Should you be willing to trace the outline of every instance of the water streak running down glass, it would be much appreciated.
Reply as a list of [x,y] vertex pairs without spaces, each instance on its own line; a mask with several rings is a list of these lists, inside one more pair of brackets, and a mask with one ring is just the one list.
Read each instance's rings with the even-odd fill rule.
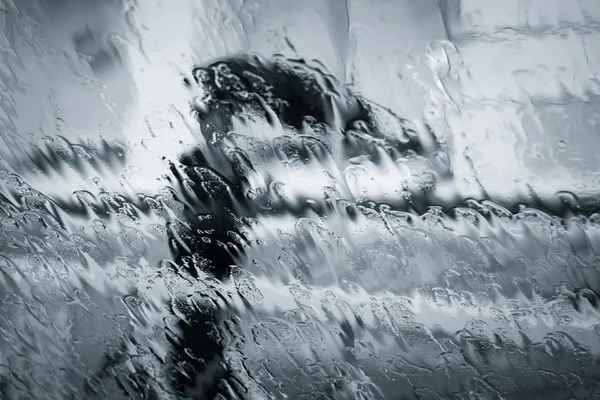
[[5,0],[0,5],[0,399],[600,399],[600,108],[600,4],[595,0],[302,0],[176,0]]

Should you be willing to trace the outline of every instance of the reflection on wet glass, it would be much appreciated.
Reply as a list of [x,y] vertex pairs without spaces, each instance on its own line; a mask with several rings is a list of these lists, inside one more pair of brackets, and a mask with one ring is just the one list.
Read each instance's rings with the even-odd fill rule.
[[600,318],[597,293],[600,289],[599,140],[597,136],[600,4],[593,1],[357,1],[226,0],[217,2],[179,1],[11,0],[0,5],[0,333],[0,397],[9,399],[128,398],[169,399],[408,399],[595,398],[599,396]]

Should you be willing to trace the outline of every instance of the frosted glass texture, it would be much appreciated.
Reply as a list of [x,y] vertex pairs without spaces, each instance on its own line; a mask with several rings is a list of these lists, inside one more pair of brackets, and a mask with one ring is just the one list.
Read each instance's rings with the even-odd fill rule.
[[0,399],[600,399],[600,137],[599,132],[600,2],[593,0],[172,0],[4,0],[0,10]]

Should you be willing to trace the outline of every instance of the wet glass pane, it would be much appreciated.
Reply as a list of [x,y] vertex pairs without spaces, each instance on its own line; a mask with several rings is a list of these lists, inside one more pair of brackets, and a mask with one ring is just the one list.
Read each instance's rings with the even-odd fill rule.
[[600,399],[600,212],[600,102],[600,3],[595,0],[214,0],[4,0],[0,6],[0,399]]

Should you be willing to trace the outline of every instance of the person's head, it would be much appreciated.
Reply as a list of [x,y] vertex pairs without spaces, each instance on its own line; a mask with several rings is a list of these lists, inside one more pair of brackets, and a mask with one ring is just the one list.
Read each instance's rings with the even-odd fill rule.
[[289,131],[290,127],[300,132],[308,117],[311,122],[324,123],[331,127],[344,129],[346,123],[359,119],[368,119],[367,111],[359,99],[351,95],[347,89],[340,86],[339,82],[322,67],[310,65],[302,60],[290,60],[278,55],[268,60],[257,56],[249,57],[241,56],[219,61],[203,68],[196,68],[193,72],[194,82],[186,82],[189,86],[197,86],[199,96],[194,103],[199,119],[213,124],[202,126],[204,132],[209,135],[211,130],[229,131],[234,125],[233,119],[244,119],[252,116],[265,118],[269,123],[276,124]]
[[[315,196],[316,202],[322,200],[322,187],[330,176],[338,176],[350,164],[349,160],[365,157],[378,163],[382,148],[392,160],[409,151],[420,152],[422,143],[407,121],[378,105],[366,100],[341,84],[318,63],[287,59],[282,56],[265,59],[258,56],[240,56],[221,60],[204,67],[193,69],[192,78],[185,81],[190,90],[193,109],[208,147],[203,150],[195,150],[184,155],[180,161],[186,165],[209,165],[243,192],[270,190],[269,186],[278,181],[285,181],[286,186],[297,185],[289,193],[298,198]],[[291,176],[284,170],[290,167],[295,170]]]

